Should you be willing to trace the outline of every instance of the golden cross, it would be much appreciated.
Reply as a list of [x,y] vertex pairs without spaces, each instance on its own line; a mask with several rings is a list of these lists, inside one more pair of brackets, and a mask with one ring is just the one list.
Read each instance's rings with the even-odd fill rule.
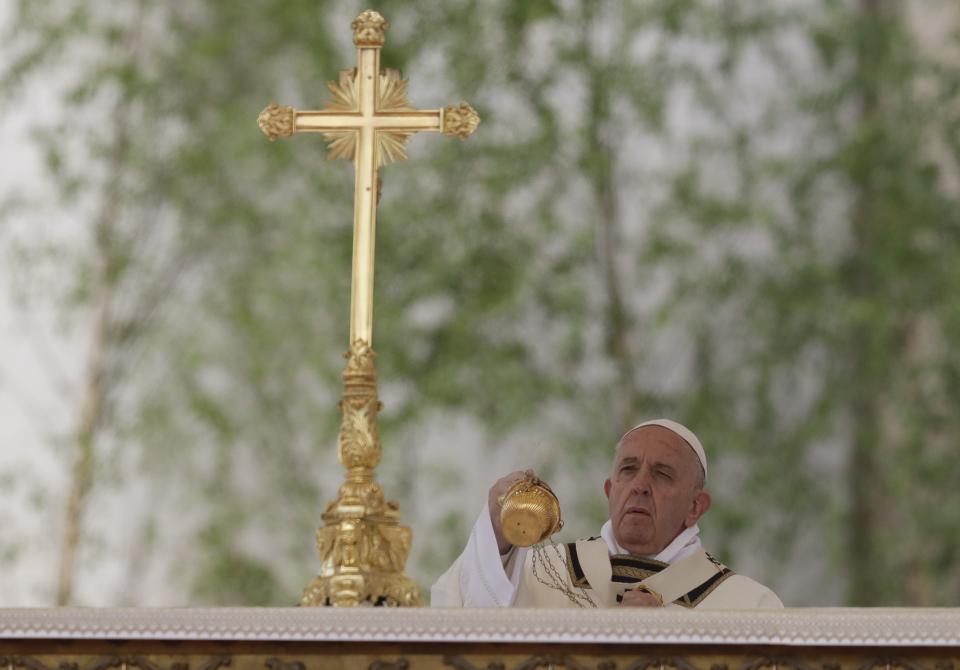
[[409,528],[400,525],[398,504],[386,501],[372,474],[382,454],[376,418],[381,406],[378,396],[372,336],[375,226],[380,167],[406,158],[404,146],[412,133],[434,130],[466,139],[476,128],[480,118],[466,102],[439,110],[416,110],[406,100],[406,83],[395,70],[380,71],[380,52],[388,24],[378,12],[367,10],[352,23],[358,67],[340,72],[339,81],[326,83],[333,97],[321,111],[300,111],[273,103],[259,115],[259,126],[271,140],[301,132],[322,132],[329,143],[328,158],[353,160],[355,169],[354,234],[352,273],[350,341],[340,406],[343,413],[338,441],[340,462],[348,469],[336,500],[328,505],[322,516],[325,525],[316,533],[321,566],[317,576],[306,588],[300,605],[358,605],[364,603],[414,606],[424,604],[418,587],[403,571],[412,538]]
[[464,139],[473,133],[479,123],[479,116],[466,102],[439,110],[416,110],[406,100],[407,83],[395,69],[380,73],[380,52],[389,23],[377,12],[369,10],[359,15],[351,25],[357,52],[358,67],[340,72],[339,82],[328,81],[327,85],[333,97],[321,111],[301,111],[274,103],[262,112],[258,120],[261,129],[272,140],[299,132],[321,132],[329,143],[328,158],[353,160],[355,168],[354,231],[350,343],[361,340],[372,346],[373,286],[376,213],[379,168],[392,162],[406,159],[405,144],[410,135],[417,132],[441,132]]

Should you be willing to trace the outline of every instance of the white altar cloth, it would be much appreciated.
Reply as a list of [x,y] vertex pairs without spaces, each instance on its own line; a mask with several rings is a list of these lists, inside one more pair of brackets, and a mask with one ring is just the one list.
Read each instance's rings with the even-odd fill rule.
[[960,647],[960,609],[910,609],[888,608],[864,609],[790,609],[773,611],[603,610],[444,609],[332,608],[136,608],[122,609],[58,608],[54,609],[0,608],[0,640],[23,639],[290,641],[514,642],[551,643],[765,645],[822,646],[867,646]]

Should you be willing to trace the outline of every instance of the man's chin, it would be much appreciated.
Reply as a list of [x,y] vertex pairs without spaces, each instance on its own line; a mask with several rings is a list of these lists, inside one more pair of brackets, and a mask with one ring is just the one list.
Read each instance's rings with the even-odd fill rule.
[[629,523],[625,522],[620,524],[616,539],[619,544],[633,553],[651,553],[645,550],[650,546],[653,537],[652,526],[649,522],[646,524]]

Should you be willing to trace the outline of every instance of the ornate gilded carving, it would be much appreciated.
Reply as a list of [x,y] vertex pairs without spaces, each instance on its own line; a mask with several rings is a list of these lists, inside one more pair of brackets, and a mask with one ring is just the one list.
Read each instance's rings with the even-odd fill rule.
[[555,668],[565,668],[568,670],[590,670],[589,667],[579,663],[571,657],[563,655],[550,654],[531,657],[517,665],[514,670],[536,670],[540,668],[547,668],[551,670]]
[[919,667],[900,658],[892,657],[873,659],[859,666],[859,670],[919,670]]
[[305,670],[306,664],[300,661],[292,661],[286,662],[281,659],[275,657],[271,657],[265,660],[264,665],[268,670]]
[[293,107],[289,106],[281,106],[274,102],[262,111],[258,118],[258,124],[263,133],[273,142],[279,137],[288,137],[292,136],[294,132],[295,112]]
[[652,657],[654,658],[640,659],[632,662],[624,667],[623,670],[696,670],[695,667],[685,660],[677,657]]
[[[49,667],[34,658],[25,656],[0,656],[0,670],[51,670]],[[59,668],[65,668],[70,665],[76,665],[65,661],[61,661]]]
[[411,134],[409,133],[390,131],[379,131],[377,134],[377,156],[376,160],[378,168],[394,162],[405,161],[407,157],[405,149],[406,143]]
[[[327,81],[326,84],[332,98],[325,103],[324,109],[329,111],[350,112],[357,112],[359,108],[359,100],[357,88],[357,68],[353,68],[340,71],[338,81]],[[328,144],[327,160],[334,160],[339,159],[354,160],[357,142],[357,131],[352,129],[324,131],[324,138]]]
[[397,503],[385,501],[382,489],[373,479],[373,468],[379,463],[381,452],[377,415],[382,406],[377,395],[377,376],[374,364],[376,353],[365,340],[356,339],[345,354],[347,362],[343,375],[344,387],[340,407],[343,414],[339,439],[339,458],[347,472],[346,480],[339,490],[338,498],[328,505],[323,517],[325,525],[317,531],[316,541],[321,560],[320,572],[304,592],[300,605],[314,606],[325,605],[354,606],[364,602],[394,606],[420,606],[423,602],[419,589],[403,572],[412,537],[410,529],[400,525]]
[[[594,670],[591,666],[586,665],[567,655],[549,654],[534,656],[516,665],[512,670],[537,670],[541,668],[547,668],[551,670],[555,668],[564,668],[568,670]],[[443,664],[459,670],[482,670],[460,656],[443,656]],[[602,661],[595,666],[596,670],[616,670],[616,664],[610,661]],[[505,670],[506,666],[501,662],[493,661],[484,666],[483,670]]]
[[375,361],[376,353],[368,343],[361,339],[356,339],[351,344],[350,350],[344,353],[343,357],[348,361],[343,375],[346,382],[355,384],[362,383],[364,387],[375,387],[376,380]]
[[377,395],[376,385],[377,377],[374,365],[375,353],[368,343],[358,339],[353,342],[350,350],[344,354],[348,362],[343,374],[344,384],[344,393],[339,405],[342,412],[342,418],[339,439],[339,456],[341,464],[348,469],[363,468],[372,469],[379,463],[381,452],[378,427],[376,416],[382,407]]
[[389,24],[382,15],[373,10],[365,10],[350,24],[353,31],[353,40],[356,46],[361,47],[379,47],[383,45],[385,40],[385,31],[389,28]]
[[[569,670],[631,670],[699,670],[701,666],[684,657],[654,657],[640,658],[621,666],[610,660],[602,660],[594,666],[588,661],[581,661],[566,655],[548,655],[534,656],[515,665],[509,670],[539,670],[543,668],[565,668]],[[806,664],[797,658],[777,657],[747,658],[739,665],[740,670],[815,670],[816,664]],[[927,670],[926,666],[895,658],[874,660],[862,665],[844,665],[837,663],[821,663],[820,670],[842,670],[845,666],[849,670]],[[493,661],[478,667],[460,656],[443,656],[443,664],[458,670],[507,670],[506,665],[499,661]],[[953,670],[953,664],[941,661],[934,664],[932,670]],[[713,663],[709,666],[710,670],[727,670],[729,665]]]
[[814,670],[806,666],[795,659],[779,657],[769,657],[761,658],[744,665],[743,670]]
[[[444,666],[458,670],[539,670],[564,668],[568,670],[695,670],[729,668],[740,670],[760,668],[829,670],[955,670],[957,657],[956,647],[946,646],[908,649],[898,657],[870,656],[883,648],[878,642],[852,644],[842,648],[797,647],[790,656],[755,657],[744,653],[742,647],[730,646],[724,651],[700,647],[695,643],[674,649],[684,655],[648,656],[625,662],[629,652],[614,651],[610,648],[577,654],[545,653],[517,661],[517,648],[512,649],[500,640],[487,649],[492,659],[489,663],[472,662],[459,655],[440,655],[439,651],[419,655],[417,667],[432,668]],[[201,663],[201,658],[174,645],[165,651],[142,655],[120,655],[92,656],[72,646],[68,654],[55,652],[59,643],[50,642],[50,651],[32,656],[0,655],[0,670],[191,670],[216,670],[233,664],[234,657],[226,655],[211,657]],[[412,665],[406,657],[397,657],[396,641],[386,643],[394,648],[366,649],[354,660],[349,660],[352,652],[313,654],[290,660],[274,656],[264,657],[257,653],[237,653],[235,666],[242,668],[262,667],[266,670],[302,670],[334,664],[348,669],[365,667],[369,670],[409,670]],[[366,644],[374,637],[373,629],[347,623]],[[410,640],[426,631],[436,635],[436,627],[403,627]],[[279,640],[282,647],[286,638],[270,626],[268,639]],[[130,640],[112,641],[113,647],[128,645]],[[544,650],[550,650],[557,641],[544,642]],[[397,623],[392,619],[388,627],[396,632]],[[178,629],[178,640],[183,641],[184,629]],[[513,659],[510,665],[504,662],[505,657]]]
[[[114,668],[121,670],[165,670],[162,666],[141,656],[107,656],[97,658],[91,663],[85,666],[83,670],[110,670]],[[49,666],[32,657],[24,656],[0,656],[0,670],[52,670]],[[223,667],[231,665],[232,659],[228,656],[216,656],[204,663],[199,670],[218,670]],[[81,667],[76,661],[61,660],[57,666],[57,670],[77,670]],[[189,670],[189,664],[177,660],[170,665],[170,670]]]
[[479,116],[476,112],[468,103],[464,101],[458,106],[448,106],[443,109],[443,116],[442,131],[445,135],[458,137],[461,139],[465,139],[471,135],[478,127],[480,120]]
[[[450,655],[442,657],[442,661],[444,665],[460,670],[481,670],[481,669],[460,656],[455,656]],[[483,666],[483,670],[505,670],[505,664],[501,662],[493,661]]]
[[400,658],[394,662],[389,661],[375,660],[368,665],[368,670],[408,670],[410,664],[405,658]]
[[[396,112],[413,111],[406,98],[407,81],[403,79],[399,71],[392,69],[387,69],[379,75],[378,96],[376,106],[377,112]],[[328,81],[327,86],[333,97],[326,103],[325,108],[332,111],[353,112],[359,110],[357,87],[357,69],[341,71],[338,82]],[[376,136],[376,167],[382,167],[391,163],[406,160],[405,145],[412,133],[399,131],[377,131]],[[327,158],[331,160],[339,159],[352,160],[356,157],[357,143],[357,131],[352,129],[326,131],[323,136],[328,143]]]
[[340,130],[324,132],[324,138],[328,144],[327,160],[333,160],[342,159],[352,161],[355,157],[357,141],[357,132],[354,130]]
[[332,97],[323,107],[328,110],[349,112],[359,110],[359,99],[357,89],[357,67],[340,71],[338,81],[327,80],[326,85]]
[[378,112],[392,112],[413,111],[406,97],[408,81],[403,79],[399,70],[388,68],[379,75],[377,107]]
[[[455,668],[455,670],[482,670],[460,656],[443,656],[443,665]],[[493,661],[483,666],[483,670],[505,670],[505,664],[501,662]],[[546,658],[544,657],[533,657],[535,659]]]
[[764,657],[750,662],[744,665],[742,670],[814,670],[806,666],[795,659],[777,656],[778,657]]
[[119,670],[127,670],[134,668],[141,670],[162,670],[160,666],[140,656],[113,656],[99,659],[84,670],[109,670],[116,668]]
[[[389,68],[380,74],[378,92],[377,111],[390,113],[414,111],[407,99],[407,80],[403,79],[398,70]],[[407,160],[405,146],[412,133],[396,131],[378,131],[377,136],[377,154],[376,163],[378,168],[392,163]]]

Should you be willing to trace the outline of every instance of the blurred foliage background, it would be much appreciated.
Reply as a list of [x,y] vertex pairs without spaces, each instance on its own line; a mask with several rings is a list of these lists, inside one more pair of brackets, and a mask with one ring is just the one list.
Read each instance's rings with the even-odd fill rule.
[[[469,142],[415,136],[407,164],[387,167],[379,215],[375,331],[383,399],[381,480],[415,534],[408,571],[426,588],[456,556],[493,480],[515,467],[535,467],[556,486],[568,521],[566,538],[593,534],[606,515],[601,486],[617,436],[638,420],[666,414],[695,428],[710,453],[714,507],[701,524],[707,546],[735,569],[771,585],[789,605],[960,605],[960,266],[960,13],[946,0],[794,0],[774,3],[713,0],[451,0],[442,2],[381,0],[376,7],[391,23],[381,62],[409,75],[412,104],[426,109],[469,99],[484,121]],[[0,255],[18,320],[46,309],[61,340],[80,342],[76,373],[58,387],[66,418],[36,417],[32,441],[2,446],[0,480],[6,530],[0,539],[7,604],[293,604],[318,565],[311,537],[340,479],[335,447],[340,370],[348,332],[353,170],[343,162],[327,162],[319,136],[267,143],[255,118],[270,101],[316,109],[327,99],[323,83],[354,63],[349,21],[366,6],[350,0],[195,0],[177,3],[20,0],[11,10],[0,69],[3,114],[16,116],[30,90],[29,141],[43,159],[40,184],[0,190]],[[48,454],[46,479],[13,458],[20,448]]]

